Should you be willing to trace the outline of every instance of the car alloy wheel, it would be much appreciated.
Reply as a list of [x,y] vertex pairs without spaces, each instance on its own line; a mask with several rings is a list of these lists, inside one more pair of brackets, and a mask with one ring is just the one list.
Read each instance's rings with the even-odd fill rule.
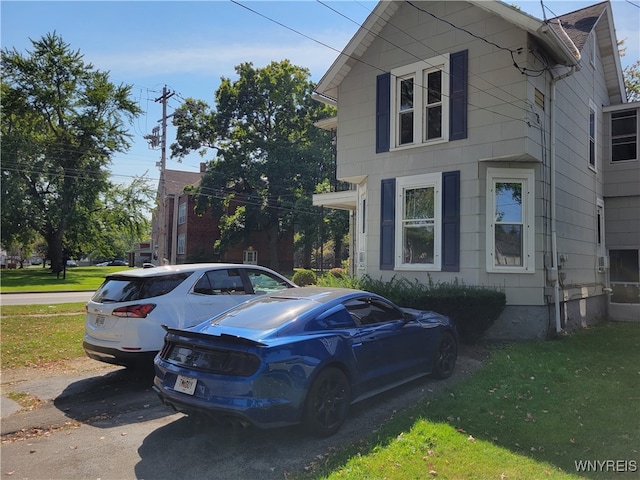
[[314,435],[323,437],[333,435],[341,426],[345,420],[348,412],[350,401],[350,387],[347,377],[339,368],[329,367],[320,372],[310,388],[305,408],[304,423],[305,429]]

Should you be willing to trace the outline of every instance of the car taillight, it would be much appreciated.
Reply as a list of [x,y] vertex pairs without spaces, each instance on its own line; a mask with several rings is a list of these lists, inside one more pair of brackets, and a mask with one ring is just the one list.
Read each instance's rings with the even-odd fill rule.
[[154,304],[136,304],[138,305],[133,305],[122,307],[117,308],[113,310],[112,315],[120,317],[144,318],[157,306]]

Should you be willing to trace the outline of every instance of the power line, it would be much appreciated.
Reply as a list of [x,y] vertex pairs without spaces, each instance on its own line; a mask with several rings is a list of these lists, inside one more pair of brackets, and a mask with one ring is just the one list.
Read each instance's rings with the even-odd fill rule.
[[[382,73],[391,73],[381,67],[370,63],[360,58],[345,54],[343,51],[333,47],[304,33],[297,30],[254,9],[243,4],[236,0],[231,0],[231,2],[259,16],[299,35],[321,45],[338,53],[342,56],[346,56],[351,59],[370,67]],[[469,106],[476,108],[478,110],[484,110],[518,122],[529,123],[526,119],[514,117],[505,113],[499,112],[486,107],[482,107],[469,103]],[[498,97],[494,97],[502,101],[502,105],[511,105],[513,103]],[[423,89],[427,89],[428,87],[415,83],[416,86]],[[521,109],[525,113],[527,112],[521,107],[515,107]]]

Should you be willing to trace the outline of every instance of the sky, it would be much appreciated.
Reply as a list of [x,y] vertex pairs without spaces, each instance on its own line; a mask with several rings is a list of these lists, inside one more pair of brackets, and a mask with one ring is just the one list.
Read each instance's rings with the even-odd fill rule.
[[[0,43],[3,49],[15,49],[25,56],[32,46],[30,39],[37,40],[54,31],[74,50],[79,50],[96,69],[109,72],[112,83],[132,85],[132,95],[144,112],[130,127],[133,146],[128,152],[114,155],[110,169],[114,183],[129,183],[134,176],[146,175],[155,186],[159,175],[160,149],[151,149],[144,136],[150,134],[162,117],[161,95],[164,86],[174,94],[167,102],[168,115],[188,97],[204,101],[214,107],[214,95],[222,77],[236,79],[234,66],[251,61],[256,69],[287,58],[294,64],[309,69],[312,81],[319,81],[377,3],[365,0],[355,1],[296,0],[284,1],[116,1],[19,1],[1,0],[0,5]],[[622,59],[623,68],[640,58],[640,0],[611,0],[618,40],[625,39],[626,54]],[[544,0],[545,15],[540,0],[506,2],[537,18],[551,18],[594,4],[600,0],[584,1]],[[181,163],[169,158],[168,151],[166,168],[198,172],[200,162],[212,158],[190,155]],[[175,129],[168,128],[167,145],[175,141]]]

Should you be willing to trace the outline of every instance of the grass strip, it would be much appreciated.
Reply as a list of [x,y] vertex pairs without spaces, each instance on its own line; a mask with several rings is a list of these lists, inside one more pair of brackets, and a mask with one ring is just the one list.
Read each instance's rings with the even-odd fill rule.
[[107,274],[129,269],[129,267],[75,267],[66,269],[66,276],[53,274],[49,268],[35,267],[11,270],[4,269],[0,270],[0,293],[19,292],[77,291],[87,291],[96,290],[102,283]]
[[40,367],[65,360],[84,356],[82,341],[85,320],[84,303],[70,303],[72,304],[19,306],[3,306],[1,319],[2,335],[2,347],[0,351],[0,361],[3,369],[8,369],[20,367]]
[[434,401],[423,401],[410,411],[397,416],[368,439],[315,463],[304,478],[349,479],[412,479],[437,478],[460,479],[569,479],[573,478],[616,479],[638,478],[640,463],[640,372],[638,368],[638,353],[640,349],[640,325],[633,323],[608,324],[577,332],[554,341],[541,341],[513,344],[496,350],[480,372]]

